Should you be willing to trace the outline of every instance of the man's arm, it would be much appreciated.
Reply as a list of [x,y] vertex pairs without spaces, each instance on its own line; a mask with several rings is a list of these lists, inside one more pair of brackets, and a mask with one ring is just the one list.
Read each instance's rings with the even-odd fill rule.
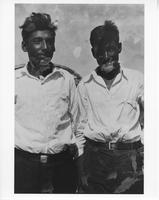
[[139,105],[140,109],[140,115],[139,119],[142,130],[144,129],[144,101],[143,97],[140,97],[138,100]]
[[[140,113],[139,120],[142,131],[143,134],[144,125],[144,79],[143,74],[140,74],[140,76],[138,80],[139,80],[137,91],[137,101],[139,105],[140,111]],[[141,138],[141,142],[144,143],[143,135],[142,133]]]
[[83,155],[83,149],[85,141],[85,139],[82,131],[80,131],[81,123],[82,117],[83,119],[83,112],[81,112],[81,106],[80,99],[78,91],[80,89],[76,88],[75,81],[72,79],[71,78],[70,85],[70,100],[69,111],[71,115],[72,121],[72,127],[74,134],[75,139],[78,150],[76,157],[79,157],[82,153]]
[[86,187],[87,187],[87,178],[85,175],[83,167],[84,161],[84,152],[85,138],[83,132],[88,119],[87,118],[87,101],[85,88],[82,82],[80,82],[77,88],[76,93],[77,110],[76,116],[75,119],[75,135],[78,148],[78,155],[76,159],[77,166],[78,170],[79,180],[79,189],[81,190]]

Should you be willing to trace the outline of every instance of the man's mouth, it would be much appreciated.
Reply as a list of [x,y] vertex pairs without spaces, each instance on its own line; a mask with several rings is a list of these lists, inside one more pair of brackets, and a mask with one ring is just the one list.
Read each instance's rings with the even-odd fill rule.
[[39,54],[38,57],[41,58],[50,57],[46,54]]
[[48,65],[52,58],[51,57],[44,54],[40,54],[42,55],[39,55],[39,64],[42,65]]
[[115,62],[114,61],[113,57],[108,57],[102,56],[98,59],[100,59],[101,64],[111,65]]
[[42,65],[48,65],[51,60],[51,58],[50,57],[46,57],[42,59],[41,59],[39,64]]

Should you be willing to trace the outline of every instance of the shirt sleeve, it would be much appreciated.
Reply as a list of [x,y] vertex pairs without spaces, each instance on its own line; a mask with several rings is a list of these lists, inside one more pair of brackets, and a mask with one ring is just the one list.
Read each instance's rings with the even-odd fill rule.
[[139,100],[139,99],[144,102],[144,77],[142,73],[139,73],[138,79],[137,90],[137,100]]
[[78,142],[79,148],[79,156],[83,154],[83,150],[85,141],[84,132],[85,127],[88,120],[87,115],[87,103],[86,92],[84,84],[81,82],[80,82],[77,88],[76,92],[76,96],[77,100],[76,98],[78,105],[77,104],[78,108],[78,115],[76,119],[75,134]]
[[79,104],[78,99],[78,94],[74,79],[73,76],[70,80],[70,84],[69,88],[70,92],[69,91],[70,99],[69,108],[69,112],[71,116],[72,125],[72,129],[74,134],[73,135],[72,141],[76,143],[78,150],[77,157],[81,155],[83,151],[84,139],[83,135],[76,131],[77,130],[77,126],[80,116]]
[[144,78],[143,74],[140,73],[140,75],[138,79],[138,83],[137,94],[137,101],[139,105],[140,109],[140,113],[139,120],[142,131],[141,136],[141,142],[144,143],[144,136],[143,132],[144,134],[143,128],[144,130]]

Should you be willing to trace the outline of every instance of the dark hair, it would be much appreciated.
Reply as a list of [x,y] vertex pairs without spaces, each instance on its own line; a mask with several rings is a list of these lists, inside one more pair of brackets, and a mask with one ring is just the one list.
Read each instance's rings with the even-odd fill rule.
[[101,41],[101,39],[106,38],[106,37],[108,34],[108,33],[112,36],[110,37],[114,37],[118,40],[116,41],[119,41],[119,32],[118,28],[112,21],[106,20],[104,24],[105,25],[98,26],[91,31],[90,40],[91,45],[93,46],[99,44],[99,41]]
[[51,22],[51,18],[49,14],[43,13],[38,13],[32,12],[32,13],[29,17],[28,16],[25,20],[24,24],[19,27],[20,28],[22,29],[22,36],[24,41],[26,41],[30,34],[35,31],[38,30],[49,30],[52,34],[54,38],[56,36],[55,32],[57,28],[57,26],[56,26]]

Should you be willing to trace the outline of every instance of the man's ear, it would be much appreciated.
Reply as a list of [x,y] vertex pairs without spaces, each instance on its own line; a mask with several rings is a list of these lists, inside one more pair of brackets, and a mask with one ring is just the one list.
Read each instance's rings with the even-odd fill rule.
[[96,50],[93,48],[91,48],[91,51],[94,58],[96,58]]
[[120,53],[122,50],[122,45],[121,41],[118,45],[118,52]]
[[22,50],[25,52],[27,52],[26,42],[22,41],[21,46]]

